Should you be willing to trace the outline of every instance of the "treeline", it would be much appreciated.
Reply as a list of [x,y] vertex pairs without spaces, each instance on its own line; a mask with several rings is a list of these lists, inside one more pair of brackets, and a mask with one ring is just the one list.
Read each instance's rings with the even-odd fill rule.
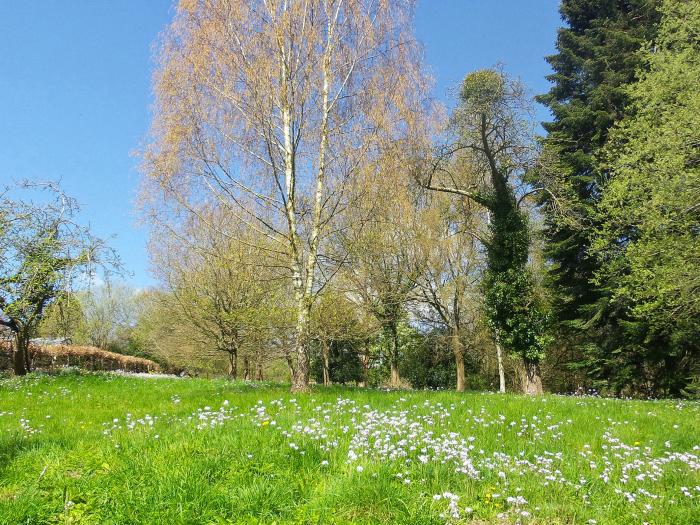
[[[698,4],[687,1],[638,0],[634,2],[565,0],[560,7],[565,26],[559,31],[550,92],[537,98],[553,112],[544,137],[536,137],[525,87],[498,68],[467,74],[450,115],[432,100],[407,4],[386,1],[371,8],[362,1],[281,6],[241,2],[181,6],[163,39],[155,83],[157,102],[151,143],[144,152],[144,209],[152,222],[154,261],[178,325],[195,324],[229,359],[234,374],[238,352],[287,362],[294,389],[305,390],[311,371],[322,381],[351,379],[365,384],[378,366],[389,385],[424,382],[449,347],[452,368],[434,385],[467,388],[467,375],[481,374],[472,386],[512,383],[527,392],[589,388],[634,395],[689,395],[698,379],[698,125]],[[505,360],[518,366],[506,371]]]
[[207,334],[214,348],[229,355],[231,373],[237,373],[239,355],[282,359],[289,369],[293,390],[307,390],[313,365],[318,361],[325,384],[338,372],[331,369],[332,353],[342,347],[359,366],[358,383],[369,383],[372,370],[385,369],[389,386],[403,386],[407,345],[401,327],[409,327],[427,341],[449,341],[457,390],[466,389],[465,355],[470,351],[495,359],[499,388],[505,389],[505,356],[516,356],[521,369],[517,382],[528,392],[542,392],[541,361],[547,341],[545,296],[528,262],[531,254],[530,203],[526,198],[522,178],[538,159],[523,86],[500,70],[478,71],[465,77],[457,108],[448,119],[430,96],[430,86],[413,33],[411,5],[407,3],[351,1],[277,5],[237,2],[181,5],[163,38],[155,82],[156,104],[152,140],[143,153],[144,211],[153,226],[151,251],[176,323]]
[[[124,351],[136,351],[176,367],[223,372],[248,379],[290,377],[293,391],[307,390],[310,381],[441,388],[571,392],[592,389],[617,396],[697,396],[700,374],[700,3],[688,0],[563,0],[556,54],[547,58],[553,69],[551,91],[535,98],[552,112],[539,137],[526,87],[499,67],[466,74],[450,112],[435,101],[414,33],[412,7],[408,2],[321,1],[281,3],[234,0],[180,4],[159,45],[152,133],[142,155],[141,213],[151,228],[150,253],[159,288],[141,295]],[[13,298],[6,294],[0,306],[7,315]]]

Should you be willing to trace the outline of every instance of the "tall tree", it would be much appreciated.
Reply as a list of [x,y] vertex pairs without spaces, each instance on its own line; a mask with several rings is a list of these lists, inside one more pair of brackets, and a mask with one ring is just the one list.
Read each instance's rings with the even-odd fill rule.
[[618,370],[617,379],[631,385],[654,385],[656,391],[678,396],[694,376],[700,375],[700,162],[700,3],[688,1],[668,0],[661,5],[662,19],[657,39],[644,48],[644,66],[639,81],[629,86],[628,115],[612,130],[603,155],[603,167],[610,180],[604,185],[596,219],[599,225],[593,237],[593,248],[602,265],[596,274],[596,284],[616,301],[629,306],[630,320],[625,326],[625,334],[629,342],[627,352],[601,356],[596,362],[599,367]]
[[[590,252],[591,237],[596,221],[596,211],[601,195],[601,183],[605,178],[605,170],[596,159],[607,139],[610,127],[625,114],[629,101],[626,86],[633,81],[642,61],[639,51],[644,42],[650,40],[656,32],[659,16],[657,10],[659,0],[563,0],[559,11],[566,25],[558,31],[556,54],[546,58],[555,72],[547,78],[554,84],[548,93],[536,98],[552,111],[553,121],[543,124],[547,134],[543,141],[543,164],[547,168],[534,171],[533,183],[548,190],[540,193],[545,219],[545,243],[546,257],[551,263],[549,275],[554,307],[557,337],[569,339],[569,343],[597,354],[615,351],[623,338],[624,310],[610,300],[610,294],[592,282],[599,265],[597,258]],[[588,369],[596,373],[594,365]]]
[[155,78],[156,106],[152,142],[145,155],[145,174],[167,201],[195,213],[203,200],[219,207],[272,243],[260,250],[275,253],[285,264],[296,307],[295,347],[291,362],[293,390],[306,390],[309,376],[309,321],[314,298],[323,285],[324,266],[334,263],[323,255],[324,243],[333,230],[333,221],[348,207],[346,185],[376,154],[382,142],[409,133],[405,121],[413,119],[423,80],[420,57],[412,34],[412,2],[396,0],[312,0],[298,3],[278,0],[209,0],[180,2],[175,19],[165,35]]
[[76,294],[81,307],[82,317],[81,336],[87,343],[102,349],[108,349],[121,350],[125,348],[129,329],[135,324],[137,315],[136,292],[128,286],[115,283],[106,283],[100,286],[96,286]]
[[487,263],[483,283],[487,316],[497,343],[518,356],[523,364],[522,384],[525,393],[538,394],[542,392],[540,364],[546,344],[544,304],[536,292],[528,262],[530,243],[529,217],[522,205],[525,194],[517,196],[524,174],[533,166],[534,152],[528,116],[528,105],[522,85],[498,70],[486,69],[467,74],[462,84],[459,101],[452,118],[454,141],[447,145],[431,166],[423,183],[429,189],[463,196],[484,208],[489,218],[488,233],[484,241]]
[[87,279],[98,264],[116,265],[116,260],[103,241],[92,235],[88,229],[75,223],[75,218],[79,210],[76,201],[68,197],[53,183],[23,184],[19,187],[6,190],[0,198],[0,324],[10,329],[14,335],[14,372],[18,375],[25,375],[31,368],[31,361],[28,349],[30,337],[34,334],[45,313],[47,307],[70,291],[77,279]]

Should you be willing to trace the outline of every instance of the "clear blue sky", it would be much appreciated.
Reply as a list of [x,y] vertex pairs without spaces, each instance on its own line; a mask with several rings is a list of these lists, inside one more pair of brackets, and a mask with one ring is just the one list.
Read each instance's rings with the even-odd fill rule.
[[[144,140],[148,131],[151,94],[152,43],[173,14],[172,0],[5,0],[0,3],[0,183],[23,179],[61,179],[65,190],[80,201],[83,221],[89,222],[96,234],[105,237],[116,236],[111,242],[133,276],[125,279],[137,287],[153,284],[149,273],[145,231],[137,226],[133,208],[139,178],[136,159],[132,154]],[[556,0],[420,0],[416,21],[418,36],[425,46],[427,62],[436,81],[436,94],[447,101],[447,93],[468,71],[502,62],[508,72],[520,77],[535,95],[549,89],[544,77],[550,71],[543,57],[553,52],[557,28],[560,24]],[[546,113],[539,107],[539,119],[547,119]]]

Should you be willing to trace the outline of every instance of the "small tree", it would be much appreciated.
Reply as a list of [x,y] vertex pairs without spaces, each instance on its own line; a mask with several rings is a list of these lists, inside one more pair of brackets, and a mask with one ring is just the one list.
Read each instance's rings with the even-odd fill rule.
[[[320,347],[320,353],[321,375],[324,386],[330,386],[332,376],[344,377],[348,380],[348,374],[335,374],[331,369],[331,353],[335,344],[336,356],[335,362],[345,362],[338,357],[346,357],[351,361],[357,361],[358,367],[360,362],[356,352],[350,352],[348,348],[360,343],[366,335],[362,331],[359,308],[343,293],[335,289],[327,288],[320,296],[314,309],[311,321],[311,329],[315,339]],[[356,359],[350,356],[354,353]]]
[[[6,190],[0,201],[0,324],[10,329],[14,335],[14,370],[17,375],[24,375],[32,368],[28,350],[29,340],[44,315],[46,308],[72,287],[76,279],[89,277],[97,264],[115,265],[117,261],[103,241],[93,236],[87,228],[78,225],[74,221],[79,209],[76,201],[66,196],[57,185],[51,183],[37,184],[25,183],[16,188]],[[43,198],[39,201],[33,201],[30,197]],[[22,197],[13,197],[18,192]]]
[[85,318],[78,294],[70,292],[66,292],[57,297],[46,309],[38,330],[40,337],[69,341],[73,343],[79,343],[85,326]]
[[465,372],[465,334],[472,341],[483,318],[479,284],[483,271],[483,258],[479,255],[478,230],[481,222],[475,206],[467,199],[449,199],[438,194],[433,203],[433,213],[429,218],[431,234],[426,247],[428,262],[424,274],[418,281],[417,307],[414,312],[422,322],[447,334],[454,357],[456,374],[456,390],[461,393],[466,389]]
[[189,217],[179,228],[162,229],[157,242],[151,242],[151,253],[158,275],[167,292],[160,297],[171,307],[171,322],[178,324],[186,337],[197,339],[203,346],[227,357],[229,377],[237,379],[239,356],[244,358],[244,379],[251,379],[251,358],[260,369],[262,357],[277,326],[287,321],[283,282],[270,261],[263,261],[258,251],[250,245],[258,241],[244,224],[233,224],[222,214],[212,210],[201,213],[201,217]]

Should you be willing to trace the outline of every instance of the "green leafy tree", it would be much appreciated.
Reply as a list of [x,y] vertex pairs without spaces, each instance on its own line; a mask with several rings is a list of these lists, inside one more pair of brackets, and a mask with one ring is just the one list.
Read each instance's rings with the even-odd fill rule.
[[313,373],[325,386],[329,386],[333,381],[345,382],[352,380],[362,381],[362,365],[358,351],[367,336],[361,321],[361,310],[354,302],[349,299],[348,294],[330,287],[326,287],[317,300],[311,319],[311,328],[314,340],[320,351],[312,363]]
[[597,216],[599,224],[592,246],[602,265],[596,274],[596,283],[615,301],[627,306],[632,315],[624,326],[628,342],[624,352],[600,356],[596,363],[601,368],[622,371],[617,380],[632,385],[654,385],[656,391],[679,396],[694,374],[698,374],[700,342],[700,129],[700,3],[670,0],[663,3],[661,10],[663,16],[658,38],[645,48],[643,72],[638,82],[629,86],[630,114],[610,133],[610,140],[604,151],[604,168],[610,175],[610,181],[604,186]]
[[272,352],[271,343],[281,326],[287,329],[289,304],[285,299],[289,291],[282,285],[275,259],[263,257],[258,248],[264,241],[253,236],[253,231],[244,225],[230,220],[219,210],[207,209],[200,210],[200,218],[187,217],[184,223],[160,230],[157,241],[151,242],[151,257],[166,292],[158,297],[168,305],[170,313],[168,324],[179,326],[175,330],[181,338],[197,340],[214,357],[227,356],[229,377],[236,379],[239,374],[239,358],[243,358],[243,379],[250,379],[253,372],[251,365],[256,365],[259,371]]
[[81,343],[83,335],[85,331],[85,318],[79,298],[77,293],[67,292],[62,294],[52,303],[46,309],[43,318],[38,328],[38,332],[41,337],[53,339],[60,339],[74,343]]
[[483,309],[479,285],[482,277],[483,263],[477,238],[483,222],[479,207],[467,199],[452,199],[448,194],[435,193],[431,208],[433,212],[424,219],[429,225],[431,234],[427,236],[425,252],[429,255],[424,275],[419,279],[414,314],[423,325],[433,328],[433,332],[444,331],[449,340],[454,358],[456,391],[462,392],[467,388],[465,365],[465,355],[476,340],[479,329],[483,322]]
[[427,254],[423,240],[426,232],[421,211],[416,205],[409,187],[389,174],[402,172],[387,170],[386,175],[372,187],[367,187],[363,198],[357,198],[354,213],[364,218],[353,221],[354,227],[346,229],[342,236],[343,251],[348,254],[348,261],[340,277],[353,300],[382,327],[385,359],[389,363],[391,375],[390,383],[393,388],[401,386],[400,368],[401,352],[399,326],[408,316],[407,308],[414,295],[420,278],[426,270]]
[[137,296],[135,290],[126,285],[114,283],[106,283],[78,293],[77,295],[83,315],[81,339],[89,344],[102,349],[122,353],[126,351],[129,345],[130,335],[138,316]]
[[[547,58],[554,72],[547,78],[554,84],[548,93],[536,98],[552,112],[553,120],[543,124],[547,134],[543,140],[542,165],[532,180],[537,187],[548,190],[539,193],[545,217],[545,256],[551,262],[549,276],[553,300],[557,339],[568,338],[571,344],[591,354],[616,352],[624,338],[625,309],[610,300],[610,293],[591,282],[599,268],[599,261],[590,249],[605,170],[596,159],[607,139],[610,127],[625,115],[630,100],[626,86],[635,80],[635,75],[643,63],[638,50],[656,34],[659,17],[657,9],[660,0],[563,0],[559,11],[567,27],[560,28],[557,39],[557,53]],[[602,377],[606,375],[591,362],[584,363],[590,373]]]
[[0,201],[0,324],[10,329],[14,336],[14,350],[13,365],[16,375],[24,375],[32,368],[28,349],[30,337],[34,334],[45,313],[46,308],[69,290],[76,279],[89,277],[97,264],[116,265],[117,261],[113,254],[100,239],[93,236],[87,228],[77,225],[74,220],[78,212],[77,202],[62,193],[58,186],[50,183],[40,184],[24,183],[18,187],[6,190]]

